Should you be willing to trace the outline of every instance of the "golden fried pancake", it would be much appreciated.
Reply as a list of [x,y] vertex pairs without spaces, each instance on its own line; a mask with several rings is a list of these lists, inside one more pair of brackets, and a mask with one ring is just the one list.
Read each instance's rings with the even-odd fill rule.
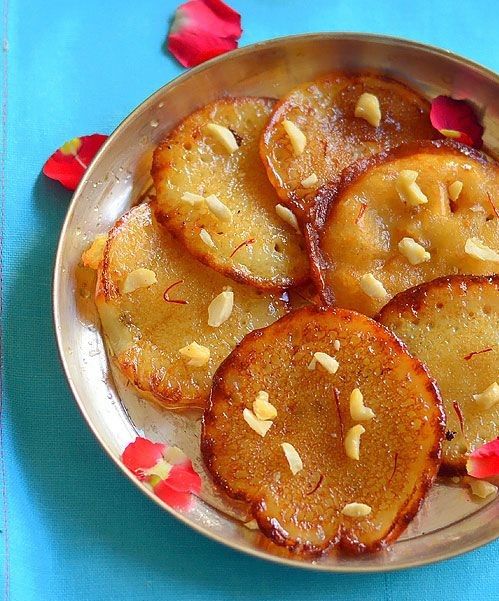
[[[131,210],[119,220],[110,232],[98,276],[96,301],[105,334],[115,361],[123,373],[144,397],[154,400],[169,408],[203,407],[211,385],[212,376],[220,363],[243,337],[252,330],[269,324],[284,313],[286,305],[276,297],[236,283],[213,271],[193,259],[155,220],[150,204],[142,204]],[[217,327],[208,325],[209,307],[213,299],[232,289],[234,306],[211,306],[219,316],[225,311],[226,320]],[[202,348],[189,346],[194,342]],[[222,300],[231,294],[220,296]]]
[[299,553],[320,553],[337,546],[355,553],[379,550],[398,537],[416,513],[438,470],[444,419],[439,393],[424,367],[388,330],[365,316],[343,309],[320,309],[309,307],[294,311],[268,327],[247,335],[215,373],[210,400],[203,417],[202,444],[203,457],[214,480],[231,498],[245,501],[263,533],[275,542]]
[[451,141],[433,141],[406,145],[359,162],[344,171],[339,182],[326,186],[318,192],[316,222],[307,226],[316,283],[322,287],[325,301],[373,316],[394,295],[408,288],[446,274],[490,274],[499,272],[499,166],[481,153]]
[[[429,102],[420,95],[399,82],[375,74],[357,74],[334,73],[314,81],[299,85],[277,104],[261,139],[260,150],[269,178],[282,200],[290,205],[299,214],[310,202],[316,189],[333,179],[348,165],[356,160],[408,141],[435,138],[439,134],[432,128],[429,118]],[[356,116],[356,106],[361,96],[366,93],[375,96],[379,101],[380,119],[379,125],[375,126],[364,118]],[[290,121],[302,131],[306,138],[306,145],[303,152],[297,155],[283,126],[285,120]]]
[[[223,98],[191,114],[159,145],[154,154],[152,174],[157,193],[157,218],[193,256],[205,264],[233,279],[263,289],[282,289],[302,282],[308,278],[308,264],[302,235],[275,211],[280,201],[268,181],[258,153],[259,137],[272,109],[273,100],[260,98]],[[200,231],[206,231],[209,237],[201,238]]]
[[477,398],[495,382],[499,382],[499,276],[460,276],[456,275],[437,279],[398,294],[382,309],[377,318],[407,344],[409,350],[425,363],[436,380],[442,395],[447,419],[446,439],[444,443],[442,469],[448,472],[465,472],[467,454],[483,444],[499,436],[499,395],[495,403],[493,394]]

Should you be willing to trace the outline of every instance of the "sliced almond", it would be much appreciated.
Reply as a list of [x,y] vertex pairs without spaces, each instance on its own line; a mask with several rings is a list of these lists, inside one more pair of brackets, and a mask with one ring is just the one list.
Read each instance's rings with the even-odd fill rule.
[[301,186],[305,188],[309,188],[314,186],[318,182],[318,178],[316,174],[314,173],[313,173],[301,181]]
[[352,389],[350,396],[350,414],[353,420],[358,421],[367,421],[372,419],[375,417],[375,413],[369,407],[365,406],[363,396],[359,388]]
[[333,346],[334,350],[339,351],[341,346],[341,344],[339,340],[335,340],[333,343]]
[[489,410],[490,409],[499,402],[499,384],[495,381],[486,389],[481,393],[472,395],[473,398],[480,407],[485,410]]
[[212,248],[216,248],[216,246],[211,236],[208,231],[203,228],[200,229],[199,235],[202,241],[208,246]]
[[298,156],[302,154],[306,146],[307,142],[306,136],[304,134],[292,121],[286,119],[281,122],[287,134],[293,149],[295,156]]
[[293,475],[295,475],[303,469],[303,464],[301,459],[298,453],[293,445],[284,441],[281,445],[287,460],[290,468]]
[[402,255],[406,257],[411,265],[417,265],[425,262],[431,260],[431,255],[422,245],[418,243],[412,238],[408,237],[404,237],[398,244],[398,248]]
[[345,437],[344,444],[346,455],[350,458],[354,460],[360,460],[360,439],[363,433],[365,433],[365,429],[362,425],[358,424],[349,429]]
[[138,289],[148,287],[157,282],[157,280],[155,272],[149,269],[143,268],[138,268],[128,274],[125,279],[122,290],[123,294],[127,294],[133,292]]
[[277,215],[285,222],[292,227],[299,233],[301,233],[300,230],[297,219],[293,212],[288,208],[281,204],[277,204],[275,208]]
[[191,206],[195,206],[205,202],[205,198],[201,195],[189,192],[184,192],[181,197],[181,200],[191,205]]
[[166,480],[170,473],[173,465],[164,459],[162,459],[152,467],[147,469],[143,470],[144,474],[148,476],[155,476],[161,480]]
[[383,299],[387,296],[387,292],[383,285],[381,281],[374,277],[374,275],[370,273],[363,275],[360,281],[360,286],[363,292],[367,295],[373,298],[379,299]]
[[341,511],[342,514],[354,518],[365,517],[371,513],[373,509],[368,505],[363,503],[354,502],[346,504]]
[[89,248],[83,252],[82,257],[82,264],[86,267],[97,270],[103,258],[105,248],[107,240],[107,234],[101,234],[96,237]]
[[465,244],[465,253],[479,260],[495,262],[499,262],[499,253],[486,245],[479,239],[475,237],[471,238],[468,238]]
[[463,187],[463,182],[459,180],[457,180],[448,186],[448,193],[450,200],[454,202],[457,201],[462,191]]
[[273,420],[277,415],[277,411],[275,407],[269,401],[269,394],[265,391],[259,391],[253,403],[253,411],[257,418],[261,420]]
[[223,203],[213,194],[208,196],[205,200],[207,205],[209,209],[216,217],[222,221],[228,222],[232,222],[232,213],[228,207]]
[[187,455],[179,448],[175,446],[172,446],[167,448],[163,455],[164,459],[171,464],[174,465],[185,463],[188,459]]
[[491,483],[487,481],[474,478],[466,475],[463,479],[466,484],[470,487],[472,495],[485,499],[486,498],[497,493],[498,487]]
[[214,123],[210,123],[206,126],[206,130],[216,139],[220,142],[228,153],[231,154],[237,150],[238,150],[239,146],[235,137],[231,130],[224,126],[219,125]]
[[380,124],[382,115],[378,98],[374,95],[366,92],[360,95],[355,108],[355,117],[363,119],[373,126],[377,128]]
[[273,421],[269,420],[259,420],[255,415],[250,409],[245,408],[243,411],[243,417],[247,424],[258,434],[262,437],[266,435],[273,423]]
[[414,207],[419,205],[428,203],[428,199],[416,182],[419,172],[412,170],[401,170],[396,181],[395,186],[401,200],[411,207]]
[[208,325],[212,327],[218,327],[228,319],[232,312],[234,304],[234,293],[230,290],[224,290],[212,300],[208,308]]
[[202,345],[200,345],[196,342],[193,342],[188,345],[180,349],[179,352],[184,358],[188,359],[187,365],[195,367],[199,367],[203,366],[207,364],[210,358],[210,349]]
[[308,366],[308,369],[312,371],[316,369],[316,364],[319,363],[328,373],[335,374],[339,367],[339,362],[333,357],[323,352],[315,352],[311,361]]

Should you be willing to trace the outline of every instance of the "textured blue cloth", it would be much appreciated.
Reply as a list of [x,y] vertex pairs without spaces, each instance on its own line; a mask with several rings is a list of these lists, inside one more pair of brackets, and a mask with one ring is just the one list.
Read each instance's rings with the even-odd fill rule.
[[[3,0],[3,50],[1,203],[3,235],[2,262],[2,411],[0,524],[3,598],[19,601],[139,599],[171,601],[368,599],[382,601],[436,598],[487,601],[499,598],[498,543],[442,564],[401,573],[359,576],[314,574],[277,566],[238,554],[194,533],[152,504],[116,470],[83,422],[65,382],[56,351],[51,316],[51,276],[56,243],[71,194],[39,175],[41,166],[50,153],[68,138],[97,131],[108,133],[143,99],[182,70],[163,50],[163,42],[176,2],[168,0]],[[409,3],[393,0],[317,0],[310,2],[275,0],[231,0],[244,17],[242,45],[284,34],[325,30],[375,32],[403,36],[450,49],[497,70],[499,66],[497,1],[413,0]]]

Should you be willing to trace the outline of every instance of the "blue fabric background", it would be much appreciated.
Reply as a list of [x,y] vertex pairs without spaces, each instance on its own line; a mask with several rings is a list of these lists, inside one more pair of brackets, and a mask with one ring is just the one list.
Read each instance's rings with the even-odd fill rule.
[[[3,232],[2,325],[2,437],[0,518],[3,598],[19,601],[72,600],[212,600],[365,599],[386,601],[435,598],[488,601],[499,598],[499,542],[439,565],[399,573],[361,576],[315,574],[281,567],[245,557],[199,536],[150,503],[111,464],[80,417],[62,374],[54,341],[51,313],[51,276],[56,243],[70,196],[60,186],[39,176],[41,166],[50,153],[69,137],[95,132],[109,133],[139,102],[182,70],[162,49],[169,20],[177,2],[169,0],[3,0],[3,50],[1,203]],[[499,66],[498,14],[496,1],[413,0],[407,3],[394,0],[317,0],[308,3],[295,0],[231,0],[243,16],[243,44],[285,34],[322,30],[379,32],[402,36],[448,48],[497,70]]]

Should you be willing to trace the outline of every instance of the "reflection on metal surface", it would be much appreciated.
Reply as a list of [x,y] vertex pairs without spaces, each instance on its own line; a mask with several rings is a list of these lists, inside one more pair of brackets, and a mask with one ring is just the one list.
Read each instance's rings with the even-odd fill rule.
[[[151,438],[177,444],[193,457],[197,469],[202,471],[196,433],[199,428],[199,417],[168,413],[142,401],[124,387],[120,377],[111,374],[86,280],[76,276],[81,253],[95,235],[107,231],[114,222],[149,187],[148,170],[152,148],[177,122],[198,107],[225,94],[279,97],[296,84],[336,69],[374,69],[406,82],[429,97],[442,94],[471,98],[483,117],[486,145],[495,154],[499,154],[499,77],[477,65],[446,52],[401,40],[378,36],[351,34],[320,34],[284,38],[254,45],[215,59],[188,72],[164,87],[148,99],[121,124],[103,147],[74,196],[61,236],[54,275],[54,314],[60,353],[67,377],[79,406],[90,427],[112,459],[126,472],[119,459],[120,453],[138,430]],[[421,511],[401,539],[387,552],[355,558],[333,554],[316,561],[299,559],[274,545],[257,532],[245,528],[237,518],[245,519],[243,508],[232,506],[208,484],[204,485],[202,496],[188,514],[180,514],[165,506],[167,510],[200,532],[240,550],[282,563],[329,571],[382,571],[419,565],[443,559],[474,548],[499,536],[499,500],[474,502],[466,490],[441,482],[433,488]],[[157,503],[163,504],[134,479],[135,484]]]

